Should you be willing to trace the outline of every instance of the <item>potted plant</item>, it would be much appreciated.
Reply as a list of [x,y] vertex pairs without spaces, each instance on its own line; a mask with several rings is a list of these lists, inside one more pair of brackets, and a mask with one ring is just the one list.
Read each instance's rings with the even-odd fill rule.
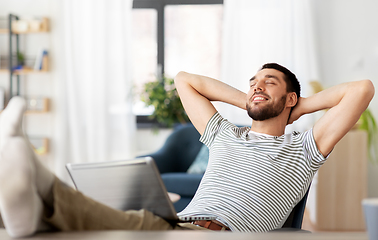
[[20,66],[24,66],[25,64],[25,57],[23,53],[19,52],[17,53],[17,57],[18,65]]
[[160,123],[167,127],[171,127],[177,123],[185,124],[190,121],[183,107],[175,87],[174,82],[172,78],[163,77],[161,80],[157,79],[156,81],[146,83],[144,86],[144,91],[140,99],[148,106],[154,106],[154,111],[150,118],[155,119]]
[[359,120],[357,125],[359,130],[360,129],[366,131],[368,135],[368,152],[369,160],[373,163],[378,163],[378,148],[374,146],[377,146],[378,140],[377,131],[378,131],[375,119],[373,115],[369,109],[366,109],[361,116]]

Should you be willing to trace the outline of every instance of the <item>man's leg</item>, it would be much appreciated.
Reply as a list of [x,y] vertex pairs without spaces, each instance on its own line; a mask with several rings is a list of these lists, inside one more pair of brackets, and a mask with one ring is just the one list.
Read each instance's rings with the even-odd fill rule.
[[129,230],[157,230],[186,229],[188,228],[173,225],[145,210],[124,212],[110,208],[87,197],[64,184],[42,165],[38,160],[28,141],[23,135],[21,128],[23,113],[25,109],[25,103],[23,99],[17,97],[12,99],[0,117],[0,210],[7,232],[14,237],[19,237],[31,235],[37,231],[53,227],[59,230],[67,231],[80,230],[104,230],[108,229]]
[[111,208],[88,197],[66,185],[56,178],[53,188],[54,203],[53,208],[53,214],[50,216],[45,216],[44,220],[51,225],[60,230],[65,231],[107,230],[171,230],[175,228],[175,225],[171,225],[163,219],[145,210],[132,210],[124,212],[116,209]]
[[25,102],[22,98],[16,97],[11,100],[6,109],[0,114],[0,210],[3,221],[9,235],[16,237],[28,236],[45,227],[42,222],[41,218],[43,211],[43,199],[48,200],[54,179],[54,175],[43,166],[37,159],[28,141],[23,135],[21,127],[23,114],[25,110]]

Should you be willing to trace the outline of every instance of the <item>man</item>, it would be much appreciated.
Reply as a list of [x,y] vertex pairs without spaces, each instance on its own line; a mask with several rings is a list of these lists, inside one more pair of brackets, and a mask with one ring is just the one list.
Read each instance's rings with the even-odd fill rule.
[[[266,64],[250,81],[250,91],[246,94],[214,79],[202,76],[180,72],[175,79],[176,86],[188,116],[201,135],[201,140],[209,147],[210,153],[209,164],[203,179],[193,200],[179,215],[215,216],[217,221],[204,223],[201,228],[190,223],[173,225],[145,210],[121,212],[102,205],[65,186],[38,162],[21,132],[21,120],[25,105],[22,99],[14,98],[0,117],[0,210],[6,229],[11,236],[17,237],[31,235],[37,231],[54,228],[60,230],[91,230],[114,229],[139,230],[202,229],[214,226],[235,231],[249,231],[262,232],[281,227],[291,210],[304,195],[314,175],[338,141],[352,128],[368,105],[374,94],[374,87],[369,80],[341,84],[307,98],[301,98],[299,85],[294,74],[278,64]],[[221,117],[210,101],[222,101],[247,110],[253,121],[251,128],[239,128]],[[329,109],[325,115],[316,123],[312,129],[304,133],[284,134],[285,126],[302,116],[323,109]]]
[[[191,121],[201,134],[201,141],[209,147],[210,155],[208,167],[194,199],[180,215],[191,215],[199,212],[210,214],[216,212],[217,220],[234,231],[267,231],[281,227],[293,208],[305,194],[314,175],[338,141],[352,128],[368,105],[374,94],[374,87],[370,81],[362,81],[342,84],[307,98],[300,98],[300,87],[295,75],[285,68],[277,64],[266,64],[250,81],[250,90],[246,94],[214,79],[182,72],[177,75],[175,83],[186,111]],[[210,101],[222,101],[246,110],[253,121],[251,128],[238,128],[221,117]],[[295,133],[284,135],[285,127],[305,114],[329,108],[328,112],[316,123],[312,129],[302,134]]]

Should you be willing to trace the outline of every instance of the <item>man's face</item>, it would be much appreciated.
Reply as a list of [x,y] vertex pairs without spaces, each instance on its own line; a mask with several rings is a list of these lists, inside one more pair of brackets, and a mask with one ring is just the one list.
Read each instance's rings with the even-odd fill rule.
[[284,74],[278,70],[272,69],[263,69],[256,74],[250,81],[250,89],[247,95],[247,101],[246,105],[248,114],[253,120],[258,121],[263,121],[272,118],[276,117],[282,113],[286,106],[287,93],[286,88],[286,83],[284,79]]

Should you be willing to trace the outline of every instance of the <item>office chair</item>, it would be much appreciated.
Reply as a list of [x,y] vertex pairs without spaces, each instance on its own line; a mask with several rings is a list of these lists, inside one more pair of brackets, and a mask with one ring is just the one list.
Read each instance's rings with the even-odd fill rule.
[[309,191],[311,185],[310,185],[306,193],[300,202],[295,206],[287,219],[282,227],[283,228],[272,230],[273,231],[295,231],[308,232],[310,231],[303,230],[301,229],[302,225],[303,217],[305,209],[307,199]]

